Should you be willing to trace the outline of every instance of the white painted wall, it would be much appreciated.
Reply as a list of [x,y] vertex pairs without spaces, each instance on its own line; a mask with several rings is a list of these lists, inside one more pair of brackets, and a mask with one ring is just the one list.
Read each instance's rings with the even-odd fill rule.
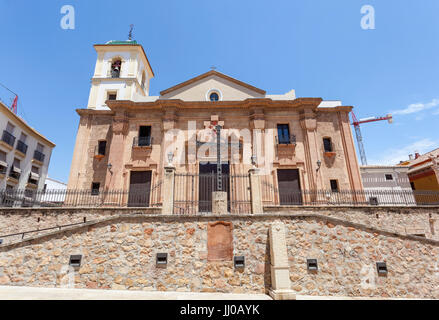
[[[39,171],[40,179],[39,177],[38,189],[43,189],[46,178],[52,151],[52,148],[41,140],[37,139],[31,135],[30,130],[24,130],[13,120],[9,118],[2,112],[0,112],[0,140],[8,122],[9,122],[15,126],[14,130],[12,134],[16,137],[13,150],[10,151],[4,147],[0,145],[0,150],[6,152],[6,162],[8,163],[8,167],[5,178],[0,180],[0,190],[5,190],[7,183],[15,188],[13,189],[25,189],[32,166],[36,166],[40,168]],[[21,173],[18,185],[14,185],[6,181],[15,158],[20,159],[20,165]],[[28,146],[27,152],[24,158],[19,157],[15,154],[16,146],[22,132],[23,132],[27,135],[26,142],[25,142]],[[37,143],[43,144],[45,157],[43,167],[32,163],[34,152],[37,147]],[[4,108],[4,106],[0,104],[0,108]]]
[[66,190],[67,188],[67,184],[51,178],[49,177],[47,177],[45,181],[46,188],[44,189],[49,190]]

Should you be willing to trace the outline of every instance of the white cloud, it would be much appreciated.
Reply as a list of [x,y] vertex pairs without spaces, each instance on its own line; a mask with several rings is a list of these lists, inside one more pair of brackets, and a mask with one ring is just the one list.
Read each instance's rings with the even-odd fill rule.
[[381,155],[378,155],[378,157],[367,161],[369,165],[397,165],[401,161],[408,160],[408,155],[417,152],[421,154],[428,152],[432,150],[438,146],[438,141],[434,141],[428,138],[414,142],[402,148],[392,148],[388,150],[383,151]]
[[[397,115],[405,115],[415,113],[433,108],[439,106],[439,99],[433,99],[431,102],[427,103],[420,103],[410,104],[407,108],[393,111],[392,114]],[[434,114],[439,114],[439,110],[434,112]]]

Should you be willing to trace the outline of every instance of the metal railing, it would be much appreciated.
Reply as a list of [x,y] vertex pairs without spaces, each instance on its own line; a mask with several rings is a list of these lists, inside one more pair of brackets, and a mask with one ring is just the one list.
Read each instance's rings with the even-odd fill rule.
[[83,225],[87,223],[94,222],[92,221],[87,221],[85,216],[82,221],[77,223],[66,224],[64,225],[57,225],[57,226],[31,230],[13,233],[12,234],[0,235],[0,239],[2,239],[14,237],[21,236],[21,239],[24,239],[25,235],[27,234],[45,232],[43,231],[48,231],[57,229],[58,230],[62,230],[62,228],[65,228],[75,226]]
[[329,206],[411,206],[426,205],[439,206],[439,191],[433,191],[392,190],[342,190],[338,191],[326,190],[280,190],[272,185],[267,178],[263,178],[261,183],[263,199],[263,206],[270,206],[295,205],[304,206],[308,205]]
[[2,141],[6,142],[9,145],[13,147],[16,139],[16,137],[14,136],[6,130],[4,130],[3,133],[2,137]]
[[23,141],[19,140],[18,140],[17,144],[16,149],[24,154],[26,154],[28,148],[27,143],[26,145]]
[[148,190],[111,190],[107,191],[103,190],[80,190],[35,190],[25,189],[13,190],[7,189],[0,190],[0,207],[161,207],[162,203],[162,199],[161,190],[162,182],[160,181]]
[[144,137],[134,137],[133,142],[133,147],[138,147],[151,146],[153,141],[153,140],[152,136],[146,136]]
[[36,160],[41,161],[39,162],[44,162],[45,156],[46,155],[41,152],[37,150],[36,151],[35,149],[33,158]]
[[[15,166],[13,165],[12,164],[10,171],[9,176],[17,180],[19,180],[21,175],[21,170],[20,172],[16,172],[15,170]],[[19,168],[17,167],[17,169],[21,169]]]
[[293,134],[289,136],[282,136],[280,137],[276,136],[276,144],[279,145],[296,145],[296,136]]
[[[175,173],[174,192],[174,214],[191,214],[212,212],[212,192],[217,191],[217,175],[214,173],[199,174],[195,173]],[[227,192],[228,206],[228,212],[235,214],[246,213],[251,213],[251,206],[250,183],[248,174],[238,175],[222,174],[222,191]]]
[[[262,198],[263,206],[281,206],[286,205],[309,206],[430,206],[439,206],[439,191],[383,190],[342,190],[338,191],[324,190],[280,190],[271,183],[265,179],[261,179]],[[0,190],[0,207],[161,207],[163,202],[162,185],[162,181],[158,181],[153,187],[141,189],[121,190],[50,190],[25,189],[15,190],[7,189]],[[212,212],[212,192],[217,191],[216,174],[206,174],[176,173],[174,187],[174,214],[192,214]],[[235,175],[223,174],[223,191],[227,192],[228,206],[228,212],[235,214],[245,214],[251,212],[251,199],[249,174]]]

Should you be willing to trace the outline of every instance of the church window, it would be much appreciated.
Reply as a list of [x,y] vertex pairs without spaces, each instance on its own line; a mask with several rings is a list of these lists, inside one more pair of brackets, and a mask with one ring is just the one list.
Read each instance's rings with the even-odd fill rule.
[[93,182],[92,185],[91,190],[91,194],[94,195],[99,195],[100,183]]
[[138,146],[151,146],[151,126],[141,126],[139,127]]
[[331,152],[333,151],[331,138],[326,137],[324,138],[323,139],[324,151],[327,152]]
[[117,93],[113,92],[109,92],[108,95],[108,100],[116,100],[117,98]]
[[211,93],[209,97],[210,101],[219,101],[219,97],[218,93],[214,92],[212,93]]
[[331,191],[334,192],[339,192],[339,190],[338,181],[336,180],[330,180]]
[[102,140],[98,142],[98,155],[105,155],[106,153],[106,141],[104,140]]
[[278,133],[278,143],[281,144],[290,144],[290,140],[289,125],[287,124],[279,124],[277,125]]

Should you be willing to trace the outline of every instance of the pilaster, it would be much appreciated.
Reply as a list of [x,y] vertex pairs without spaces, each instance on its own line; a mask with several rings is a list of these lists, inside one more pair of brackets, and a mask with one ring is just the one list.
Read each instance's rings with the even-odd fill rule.
[[271,267],[271,288],[269,291],[270,296],[275,300],[291,300],[295,299],[295,293],[291,289],[291,284],[289,272],[289,267],[285,231],[285,225],[280,222],[275,222],[270,227],[269,232]]

